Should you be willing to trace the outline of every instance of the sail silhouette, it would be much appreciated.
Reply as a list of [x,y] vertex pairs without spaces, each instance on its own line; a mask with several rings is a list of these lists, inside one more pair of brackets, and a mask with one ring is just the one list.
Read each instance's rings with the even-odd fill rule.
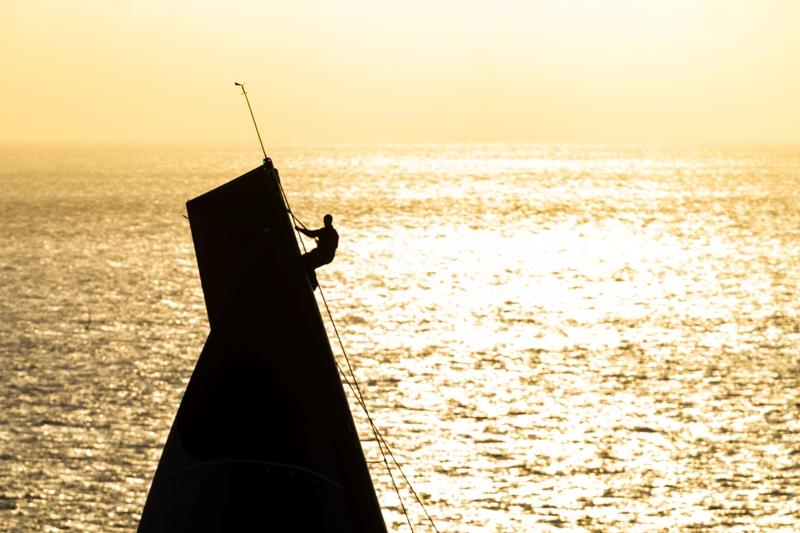
[[280,186],[279,175],[268,158],[263,165],[186,203],[211,330],[182,400],[156,470],[138,529],[141,533],[195,531],[241,531],[386,532],[386,528],[320,312],[301,263],[299,251]]

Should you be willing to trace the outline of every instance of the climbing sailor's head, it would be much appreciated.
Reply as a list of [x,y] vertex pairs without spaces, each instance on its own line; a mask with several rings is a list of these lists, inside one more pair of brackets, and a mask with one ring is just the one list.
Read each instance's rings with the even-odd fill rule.
[[332,223],[333,218],[332,215],[328,214],[326,214],[325,216],[324,214],[323,221],[325,226],[330,226]]

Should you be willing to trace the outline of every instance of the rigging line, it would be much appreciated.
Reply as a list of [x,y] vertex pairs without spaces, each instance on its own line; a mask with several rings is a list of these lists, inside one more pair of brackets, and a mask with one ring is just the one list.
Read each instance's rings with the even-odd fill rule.
[[[407,521],[413,533],[413,527],[404,505],[397,486],[385,455],[381,442],[386,445],[379,433],[368,411],[351,366],[340,337],[337,330],[323,293],[320,286],[320,294],[321,294],[338,339],[340,346],[350,368],[351,374],[356,387],[362,408],[366,414],[375,435],[379,442],[379,448],[388,471],[394,488]],[[235,85],[241,87],[244,96],[251,116],[264,157],[264,166],[267,167],[268,158],[247,93],[244,85],[235,81]],[[304,229],[308,228],[294,214],[291,209],[287,196],[284,190],[277,170],[273,168],[273,174],[279,186],[280,191],[288,212],[295,223],[301,225]],[[297,230],[297,237],[300,243],[304,253],[306,253],[306,248],[300,232]],[[392,456],[392,457],[399,470],[399,465],[387,445],[387,450]],[[337,367],[342,375],[343,372],[334,358]],[[348,384],[352,390],[352,385]],[[347,382],[346,375],[345,382]]]
[[[299,225],[306,229],[307,228],[294,214],[289,203],[288,198],[283,187],[278,171],[273,166],[272,171],[273,176],[278,184],[280,192],[288,213],[292,219],[294,223]],[[303,251],[303,254],[307,252],[304,242],[298,231],[295,231]],[[267,158],[264,162],[266,169]]]
[[292,218],[296,224],[297,224],[303,228],[306,229],[308,229],[308,227],[298,218],[292,213],[291,214]]
[[[382,454],[384,446],[403,478],[406,482],[410,490],[431,524],[434,530],[438,533],[435,523],[428,513],[426,508],[421,499],[414,489],[411,483],[394,454],[375,424],[368,410],[359,385],[343,343],[324,294],[322,287],[319,286],[321,296],[341,349],[346,361],[354,384],[357,391],[356,396],[360,400],[360,404],[366,415],[374,433],[379,442]],[[402,498],[399,500],[405,513],[405,507],[402,502]],[[409,522],[409,526],[413,533],[413,528]],[[390,476],[394,479],[389,468]]]
[[[346,382],[353,392],[366,415],[372,430],[378,442],[383,461],[390,476],[391,482],[399,501],[404,515],[408,523],[412,533],[414,532],[413,526],[411,525],[410,518],[406,509],[401,495],[383,448],[380,444],[380,438],[375,425],[367,408],[356,382],[356,389],[354,389],[352,384],[348,380],[346,375],[334,357],[334,361],[340,373],[344,378],[345,384]],[[322,287],[319,287],[330,319],[336,331],[335,323],[333,321],[322,291]],[[304,253],[306,252],[305,243],[297,231]],[[288,197],[287,199],[281,186],[281,190],[288,209]],[[344,349],[340,337],[339,339],[340,346]],[[356,376],[352,372],[352,367],[351,372],[354,381]],[[293,218],[295,218],[293,214],[289,211]],[[348,361],[348,366],[350,366],[349,359]]]
[[[373,433],[378,441],[380,451],[402,510],[411,531],[413,533],[414,529],[393,474],[381,442],[380,434],[368,409],[356,377],[340,336],[322,288],[318,283],[318,287],[330,321],[350,372],[353,384],[348,384],[356,396],[367,418]],[[345,381],[347,382],[346,375],[342,370],[338,362],[334,359],[335,364],[339,370],[345,377]],[[353,391],[353,385],[355,385],[355,389]],[[391,454],[391,449],[387,451]]]
[[409,489],[422,509],[428,520],[436,533],[439,533],[435,523],[425,507],[416,491],[397,460],[381,433],[377,432],[377,436],[381,442],[385,445],[388,452],[393,461],[406,483]]
[[[361,391],[359,388],[357,394],[352,385],[347,381],[347,376],[339,365],[339,362],[334,358],[333,362],[336,363],[336,368],[338,368],[340,373],[345,377],[345,381],[356,396],[362,408],[366,414],[373,432],[378,443],[378,448],[380,449],[386,469],[389,473],[395,493],[405,516],[412,533],[414,533],[414,528],[411,524],[411,519],[408,515],[405,504],[403,502],[403,498],[400,494],[400,489],[397,487],[392,470],[389,466],[389,461],[386,457],[377,434],[377,428],[370,415],[363,397],[361,395]],[[294,220],[298,222],[304,227],[306,226],[296,218],[292,212],[292,208],[289,203],[289,199],[286,195],[286,191],[283,190],[283,185],[277,172],[278,171],[273,171],[273,175],[278,183],[278,187],[280,190],[283,201],[286,205],[286,210],[292,218]],[[325,299],[325,296],[322,292],[322,286],[319,289],[323,302],[325,302],[325,307],[328,311],[328,317],[333,325],[334,330],[339,341],[339,345],[344,353],[344,346],[334,323],[328,303]],[[302,236],[299,231],[296,231],[298,240],[300,241],[300,245],[303,249],[303,253],[306,253],[306,246]],[[355,381],[355,374],[352,374],[352,367],[349,369]],[[350,366],[350,361],[348,360],[346,365]],[[347,354],[345,351],[345,358],[347,358]],[[359,386],[357,382],[355,386]]]
[[[366,415],[373,433],[378,441],[380,451],[392,482],[393,487],[398,497],[402,509],[412,533],[414,530],[393,475],[386,456],[387,452],[398,469],[414,497],[433,527],[434,531],[439,532],[435,524],[424,505],[391,449],[374,422],[368,409],[342,340],[321,286],[319,286],[320,293],[338,342],[346,361],[352,377],[353,385],[348,380],[346,374],[334,358],[335,364],[344,378],[345,383],[351,388],[359,404]],[[301,226],[307,228],[294,214],[276,169],[274,174],[288,212],[293,220]],[[297,237],[305,254],[306,248],[299,230]]]
[[[346,360],[355,384],[355,391],[349,382],[334,358],[337,367],[356,396],[370,423],[372,430],[379,442],[379,447],[402,508],[412,532],[413,528],[407,513],[384,452],[382,447],[385,447],[403,477],[437,533],[436,527],[409,481],[391,450],[374,423],[368,410],[348,357],[345,350],[321,287],[319,287],[321,295],[341,348]],[[241,87],[243,96],[244,96],[253,122],[264,158],[264,165],[266,170],[268,158],[244,84],[235,81],[235,86]],[[279,186],[280,191],[288,212],[294,222],[307,229],[306,225],[296,217],[292,211],[286,194],[284,190],[277,169],[272,168],[273,174]],[[306,248],[302,236],[298,230],[297,237],[305,254]]]
[[[373,433],[379,443],[382,455],[384,454],[383,449],[384,446],[396,467],[402,476],[415,499],[422,509],[428,520],[436,533],[439,533],[434,521],[428,512],[420,497],[413,487],[413,485],[406,475],[401,465],[392,451],[391,448],[377,427],[372,423]],[[366,413],[367,409],[364,400],[358,396],[358,394],[342,369],[340,365],[336,361],[336,365],[343,377],[344,381],[349,387],[355,396],[359,405]]]
[[[276,169],[275,173],[281,194],[287,207],[287,211],[295,224],[300,226],[305,229],[309,229],[292,211],[288,201],[288,198],[284,190],[279,176]],[[303,246],[303,251],[306,251],[304,244]]]
[[[363,399],[356,390],[351,382],[347,379],[347,375],[343,370],[334,357],[336,366],[344,381],[352,391],[358,403],[366,415],[382,456],[383,462],[386,468],[399,501],[401,508],[410,528],[412,533],[415,532],[411,524],[410,519],[397,485],[383,447],[385,443],[380,436],[380,434],[369,412]],[[391,456],[391,451],[387,446],[387,450]]]

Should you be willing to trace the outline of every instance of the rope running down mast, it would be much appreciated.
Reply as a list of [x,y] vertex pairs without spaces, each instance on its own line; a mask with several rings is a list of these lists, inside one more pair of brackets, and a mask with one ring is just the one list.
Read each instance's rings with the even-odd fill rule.
[[[405,481],[410,491],[421,508],[436,533],[439,533],[437,527],[388,444],[378,429],[368,409],[342,340],[326,299],[321,285],[319,285],[320,294],[324,304],[329,319],[348,368],[352,382],[336,360],[334,359],[336,366],[344,381],[348,385],[366,416],[373,434],[377,442],[385,465],[402,510],[411,531],[413,533],[414,529],[404,503],[387,458],[387,453]],[[268,158],[244,84],[235,81],[235,85],[241,87],[244,96],[253,122],[264,157],[265,170]],[[273,174],[277,182],[288,213],[295,224],[307,229],[307,226],[294,215],[276,169]],[[299,231],[295,231],[296,236],[304,253],[307,252],[305,244]]]

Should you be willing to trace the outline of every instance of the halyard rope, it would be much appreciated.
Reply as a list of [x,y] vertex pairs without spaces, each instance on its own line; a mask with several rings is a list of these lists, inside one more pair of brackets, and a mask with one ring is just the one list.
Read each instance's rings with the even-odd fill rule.
[[[337,361],[334,359],[337,368],[356,398],[357,402],[364,412],[378,444],[385,465],[402,510],[410,529],[413,533],[414,529],[397,485],[386,455],[388,453],[407,485],[410,491],[421,508],[436,533],[439,533],[434,522],[391,449],[377,427],[368,409],[342,340],[326,299],[321,285],[318,284],[321,297],[349,371],[352,383]],[[292,219],[293,223],[307,229],[306,225],[301,222],[293,213],[279,177],[275,171],[275,177],[288,212]],[[308,253],[299,231],[296,231],[303,253]]]
[[[323,292],[322,287],[318,284],[321,296],[341,349],[348,367],[355,388],[348,383],[351,389],[358,399],[361,406],[364,411],[373,432],[377,440],[382,456],[396,493],[402,510],[411,531],[414,531],[410,518],[406,509],[384,451],[385,442],[383,442],[379,432],[368,410],[357,380],[337,328],[334,321]],[[347,377],[339,366],[337,361],[337,366],[347,382]],[[394,459],[390,449],[387,446],[387,450]]]

